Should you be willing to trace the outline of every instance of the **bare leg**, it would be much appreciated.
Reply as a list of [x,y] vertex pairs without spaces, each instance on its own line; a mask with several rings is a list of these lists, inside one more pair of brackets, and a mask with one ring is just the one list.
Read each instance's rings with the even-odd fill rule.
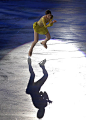
[[46,36],[45,40],[40,43],[44,45],[43,46],[47,49],[47,45],[46,44],[48,40],[50,40],[51,37],[49,32],[44,36]]
[[28,55],[31,56],[32,54],[33,49],[36,44],[38,41],[38,33],[34,31],[34,40],[29,51]]

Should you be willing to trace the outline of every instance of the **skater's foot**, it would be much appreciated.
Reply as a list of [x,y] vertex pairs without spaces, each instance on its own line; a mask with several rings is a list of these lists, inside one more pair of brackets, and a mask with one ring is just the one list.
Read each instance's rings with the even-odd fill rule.
[[47,50],[47,46],[46,43],[42,42],[41,43]]
[[44,66],[45,62],[46,64],[46,59],[45,59],[38,64],[41,66],[39,67]]

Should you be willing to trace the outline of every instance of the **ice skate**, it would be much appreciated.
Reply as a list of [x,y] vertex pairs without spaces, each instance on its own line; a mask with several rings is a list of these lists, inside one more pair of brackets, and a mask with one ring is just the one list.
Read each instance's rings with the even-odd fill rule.
[[45,62],[46,64],[46,59],[45,59],[39,63],[40,66],[44,66]]

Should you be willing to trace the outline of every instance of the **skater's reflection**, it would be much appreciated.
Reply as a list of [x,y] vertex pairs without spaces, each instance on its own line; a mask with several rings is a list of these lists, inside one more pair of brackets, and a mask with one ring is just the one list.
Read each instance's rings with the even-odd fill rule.
[[46,80],[48,76],[48,74],[46,70],[44,65],[46,61],[47,60],[44,60],[40,63],[39,64],[43,71],[43,75],[44,73],[43,77],[36,82],[34,82],[35,75],[31,64],[31,60],[32,59],[28,58],[29,71],[31,75],[30,74],[30,78],[26,91],[26,93],[31,95],[32,101],[35,107],[38,108],[37,116],[38,118],[42,118],[43,117],[45,112],[45,107],[49,104],[47,103],[52,103],[52,101],[50,101],[47,93],[45,92],[40,91],[41,87],[44,83]]

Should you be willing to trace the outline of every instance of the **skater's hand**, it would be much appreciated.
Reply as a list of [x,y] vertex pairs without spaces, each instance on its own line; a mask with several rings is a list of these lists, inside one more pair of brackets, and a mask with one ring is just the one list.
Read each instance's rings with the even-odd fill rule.
[[52,21],[50,22],[53,23],[57,22],[58,21],[54,20]]
[[58,21],[54,20],[52,22],[54,23]]
[[50,103],[52,103],[52,101],[50,100],[47,101]]

